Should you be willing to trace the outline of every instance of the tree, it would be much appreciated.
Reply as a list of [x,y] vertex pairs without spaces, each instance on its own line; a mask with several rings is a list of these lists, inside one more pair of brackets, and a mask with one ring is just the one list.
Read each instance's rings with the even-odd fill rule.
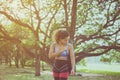
[[[120,13],[119,15],[120,9],[119,10],[120,5],[119,4],[120,2],[115,0],[111,1],[106,1],[96,2],[92,0],[89,3],[85,1],[82,2],[83,5],[80,5],[79,9],[83,8],[84,9],[82,13],[80,9],[81,14],[79,15],[85,15],[85,17],[79,17],[82,18],[79,23],[78,21],[78,24],[80,24],[78,28],[85,31],[81,31],[81,34],[77,34],[76,39],[77,44],[75,45],[79,44],[80,45],[81,43],[80,49],[82,49],[80,53],[79,51],[77,55],[76,53],[77,58],[76,61],[78,61],[85,57],[94,56],[98,56],[103,54],[107,54],[108,53],[113,49],[117,51],[119,50],[119,35],[118,37],[120,30],[119,24],[120,18]],[[90,4],[92,5],[89,5]]]
[[[10,1],[1,1],[0,4],[1,2],[1,7],[0,14],[5,16],[1,17],[3,18],[7,17],[6,21],[7,20],[8,20],[12,23],[14,23],[21,26],[22,27],[23,27],[30,30],[34,36],[34,44],[32,46],[32,51],[28,50],[25,46],[23,46],[23,39],[18,38],[20,37],[12,36],[10,35],[7,30],[6,31],[5,29],[6,33],[2,28],[9,25],[1,24],[1,32],[2,30],[1,34],[4,34],[1,37],[1,39],[8,40],[14,43],[19,47],[20,46],[22,46],[23,49],[28,53],[33,54],[33,59],[34,57],[36,61],[35,64],[35,70],[36,68],[35,73],[36,71],[35,75],[38,76],[40,75],[40,63],[41,59],[40,61],[41,54],[43,54],[45,52],[46,44],[45,44],[48,38],[50,38],[50,36],[48,36],[48,31],[51,23],[55,16],[55,15],[57,12],[60,5],[57,5],[57,3],[55,0],[56,4],[52,4],[49,5],[49,4],[49,3],[46,4],[44,6],[40,6],[42,5],[41,2],[44,3],[44,0],[43,2],[40,0],[26,0],[28,1],[24,0],[17,0],[17,2],[12,0],[8,0]],[[47,20],[48,21],[46,26],[46,23],[42,24],[43,20],[44,21]],[[48,7],[52,7],[51,8],[47,10],[47,7]],[[11,3],[10,5],[6,5],[10,3]],[[50,3],[54,3],[52,1]],[[41,40],[41,36],[43,37]],[[50,6],[48,6],[46,5],[48,4],[48,5]],[[50,17],[51,17],[50,19],[48,18]],[[5,22],[3,21],[2,21],[3,23]],[[15,5],[16,7],[13,6]],[[45,58],[47,59],[46,56]],[[50,20],[48,20],[46,19],[48,19]],[[48,59],[47,61],[49,61]],[[17,6],[18,5],[20,6]],[[44,26],[41,26],[42,25]]]
[[[40,62],[41,60],[49,64],[51,64],[51,59],[50,61],[48,57],[49,45],[51,44],[52,40],[53,31],[60,28],[64,28],[70,32],[70,36],[73,43],[75,49],[76,63],[80,61],[82,59],[86,57],[95,56],[100,56],[100,55],[109,53],[111,50],[115,50],[119,52],[120,46],[119,42],[120,38],[119,33],[120,35],[120,8],[120,2],[116,0],[107,1],[101,0],[91,0],[87,1],[83,0],[78,1],[76,0],[55,0],[51,1],[43,0],[15,0],[17,1],[11,0],[7,0],[9,1],[0,1],[0,16],[1,14],[0,23],[1,21],[0,28],[0,40],[6,40],[11,42],[15,44],[16,45],[20,46],[21,49],[24,49],[25,52],[35,59],[35,75],[38,76],[40,75]],[[11,23],[15,23],[15,24],[20,26],[16,28],[23,28],[27,30],[25,31],[31,34],[29,35],[28,33],[26,38],[23,38],[26,36],[22,35],[20,36],[22,37],[17,37],[17,35],[14,35],[7,30],[7,28]],[[29,46],[30,48],[26,47],[31,40],[31,45]]]

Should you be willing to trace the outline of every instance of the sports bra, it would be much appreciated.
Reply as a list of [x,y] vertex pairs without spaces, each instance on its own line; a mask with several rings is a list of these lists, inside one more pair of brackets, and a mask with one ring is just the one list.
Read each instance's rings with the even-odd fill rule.
[[[60,56],[65,57],[67,57],[69,53],[68,49],[68,45],[66,45],[66,50],[63,51]],[[54,52],[57,52],[58,50],[58,48],[56,44],[55,45]]]

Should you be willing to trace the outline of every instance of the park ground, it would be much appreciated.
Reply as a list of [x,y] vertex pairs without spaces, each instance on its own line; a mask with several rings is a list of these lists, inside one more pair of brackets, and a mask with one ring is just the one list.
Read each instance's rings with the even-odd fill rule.
[[[109,65],[111,64],[107,65],[93,64],[89,64],[89,65],[85,67],[81,66],[76,66],[76,67],[78,71],[77,71],[75,76],[71,76],[70,75],[69,80],[120,80],[120,65]],[[35,74],[34,70],[35,72],[34,68],[29,67],[21,68],[15,68],[14,66],[10,67],[9,67],[5,65],[0,65],[0,80],[53,80],[52,73],[52,71],[50,70],[41,71],[41,76],[37,77],[33,74]],[[100,69],[98,68],[101,67]],[[92,67],[89,67],[90,66]]]

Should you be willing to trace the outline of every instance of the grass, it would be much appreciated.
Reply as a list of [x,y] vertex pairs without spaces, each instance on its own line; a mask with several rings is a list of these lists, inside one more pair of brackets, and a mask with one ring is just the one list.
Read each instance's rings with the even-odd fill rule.
[[106,75],[115,76],[120,76],[120,72],[116,72],[106,71],[101,70],[103,71],[99,70],[93,70],[85,69],[81,69],[76,72],[85,73],[100,74],[104,75],[108,76]]
[[46,74],[42,73],[41,72],[41,76],[37,77],[35,75],[34,68],[30,68],[28,67],[24,68],[20,68],[10,67],[3,66],[1,67],[0,65],[0,80],[49,80],[47,79],[52,80],[52,77],[49,73],[46,77]]
[[103,64],[105,63],[98,64],[94,63],[91,63],[87,64],[87,66],[83,66],[77,65],[76,68],[78,72],[82,72],[91,73],[99,74],[108,75],[113,75],[118,76],[116,75],[120,76],[120,64]]
[[[35,72],[34,68],[27,67],[25,68],[15,68],[14,66],[10,67],[9,67],[5,65],[0,65],[0,80],[53,80],[52,73],[50,70],[44,71],[41,72],[41,76],[37,77],[35,76]],[[87,74],[89,75],[77,76],[70,76],[68,80],[120,80],[119,74],[120,74],[119,72],[113,72],[109,71],[111,72],[106,71],[96,70],[91,70],[85,69],[81,68],[83,69],[78,69],[77,73]],[[97,74],[99,75],[90,75],[92,74]],[[99,74],[102,74],[102,76],[100,75]]]
[[35,74],[21,74],[17,75],[11,75],[3,76],[4,79],[1,80],[49,80],[47,79],[52,80],[52,77],[51,76],[47,76],[43,75],[45,76],[41,76],[37,77],[33,75]]

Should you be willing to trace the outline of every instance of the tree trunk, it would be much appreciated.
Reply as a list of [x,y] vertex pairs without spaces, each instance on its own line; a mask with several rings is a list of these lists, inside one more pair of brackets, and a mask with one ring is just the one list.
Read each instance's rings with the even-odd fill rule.
[[25,60],[23,59],[21,60],[20,61],[21,67],[24,68],[25,64]]
[[35,63],[35,76],[40,76],[40,56],[36,54]]
[[69,32],[70,32],[70,37],[73,42],[74,39],[75,30],[76,24],[76,19],[77,7],[77,0],[73,0],[72,12],[71,19],[71,24]]
[[19,67],[19,61],[17,57],[15,59],[15,65],[18,69]]
[[25,65],[25,60],[24,56],[23,51],[20,51],[21,55],[20,63],[22,67],[23,69]]

